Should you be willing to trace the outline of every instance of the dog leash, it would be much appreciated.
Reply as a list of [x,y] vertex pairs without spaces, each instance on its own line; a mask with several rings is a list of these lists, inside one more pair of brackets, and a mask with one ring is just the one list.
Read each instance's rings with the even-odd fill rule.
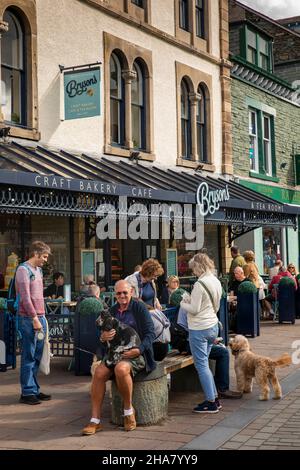
[[82,352],[88,353],[89,354],[95,356],[96,354],[81,348],[77,347],[73,348],[76,349]]

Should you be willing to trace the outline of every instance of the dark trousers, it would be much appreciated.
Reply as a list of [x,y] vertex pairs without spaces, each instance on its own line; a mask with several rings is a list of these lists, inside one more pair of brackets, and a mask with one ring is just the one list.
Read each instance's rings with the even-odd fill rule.
[[210,353],[209,358],[216,361],[215,375],[214,377],[215,383],[217,390],[223,392],[229,389],[229,354],[228,349],[224,347],[219,345],[213,345]]

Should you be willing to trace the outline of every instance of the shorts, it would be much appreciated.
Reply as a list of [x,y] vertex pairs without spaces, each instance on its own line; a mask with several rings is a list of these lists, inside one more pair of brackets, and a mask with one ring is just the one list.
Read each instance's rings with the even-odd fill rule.
[[[122,362],[127,362],[130,364],[131,368],[131,374],[133,378],[140,372],[145,369],[145,365],[146,366],[144,357],[141,355],[136,358],[130,359],[123,359]],[[105,358],[106,360],[105,356],[103,359],[103,363],[108,367],[106,364],[105,363]],[[109,368],[113,370],[115,366],[114,366],[109,367]]]
[[138,357],[133,359],[129,359],[125,360],[124,361],[129,363],[131,367],[131,371],[133,379],[139,372],[140,372],[145,369],[145,360],[143,356],[141,355]]

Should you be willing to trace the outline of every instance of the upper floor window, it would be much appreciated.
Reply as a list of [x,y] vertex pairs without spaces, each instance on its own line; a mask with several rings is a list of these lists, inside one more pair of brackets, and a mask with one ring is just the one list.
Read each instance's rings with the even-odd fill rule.
[[185,80],[182,80],[181,85],[181,154],[182,158],[189,159],[191,158],[191,111],[188,86]]
[[249,150],[250,166],[250,170],[257,172],[259,171],[259,167],[258,144],[258,140],[257,117],[257,112],[254,110],[249,109],[249,137],[250,143],[249,141],[250,146]]
[[179,0],[179,24],[180,28],[186,30],[184,31],[189,31],[189,4],[188,0]]
[[122,77],[122,73],[121,64],[119,59],[117,55],[113,53],[110,60],[110,117],[111,139],[111,143],[118,145],[124,145],[125,116],[124,95],[124,82]]
[[141,8],[144,8],[144,0],[131,0],[131,4],[132,3],[136,5]]
[[262,119],[263,117],[263,149],[264,163],[264,167],[266,175],[271,176],[272,176],[272,159],[271,138],[271,117],[267,115],[263,114]]
[[24,34],[22,24],[14,13],[9,10],[6,10],[2,19],[8,23],[9,31],[2,35],[1,46],[1,100],[2,112],[4,116],[4,120],[19,125],[26,126],[26,78],[24,62]]
[[132,81],[131,88],[131,95],[132,117],[132,135],[133,147],[139,149],[145,149],[145,140],[146,142],[145,133],[145,91],[144,78],[143,74],[142,69],[139,64],[135,62],[133,68],[134,73],[135,71],[135,77]]
[[206,122],[207,118],[206,113],[206,98],[204,89],[199,85],[198,90],[199,100],[197,106],[196,116],[197,132],[197,152],[200,162],[207,162],[207,157],[206,134]]
[[245,28],[245,57],[247,61],[269,72],[272,72],[272,43],[270,39],[266,37],[264,37],[259,33],[246,27]]
[[195,7],[195,13],[196,29],[196,33],[197,37],[204,38],[205,36],[204,25],[205,21],[204,12],[204,0],[196,0]]
[[249,108],[249,146],[250,170],[259,174],[271,177],[276,177],[275,151],[274,122],[274,117],[260,110]]

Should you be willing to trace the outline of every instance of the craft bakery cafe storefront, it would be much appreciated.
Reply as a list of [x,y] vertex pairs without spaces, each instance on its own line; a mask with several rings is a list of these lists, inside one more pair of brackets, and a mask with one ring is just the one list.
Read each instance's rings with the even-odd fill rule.
[[[104,158],[100,160],[88,155],[77,156],[64,151],[55,152],[43,147],[26,147],[15,142],[0,145],[0,296],[4,295],[14,271],[16,262],[27,258],[29,245],[34,240],[40,239],[50,245],[53,254],[44,268],[45,286],[52,282],[52,274],[57,271],[63,272],[67,283],[71,283],[73,291],[77,291],[85,275],[92,274],[99,285],[111,286],[119,279],[133,272],[135,267],[148,257],[155,257],[162,262],[168,274],[177,274],[181,277],[189,276],[188,261],[198,249],[187,244],[186,227],[196,230],[196,208],[200,208],[205,221],[203,244],[209,254],[215,261],[218,274],[228,270],[228,247],[231,242],[243,234],[263,226],[297,228],[297,218],[298,208],[277,202],[237,183],[220,178],[206,177],[193,171],[184,171],[180,169],[163,169],[159,166],[121,161]],[[105,229],[108,233],[107,238],[99,236]],[[178,227],[181,223],[182,233],[178,237]],[[151,221],[155,225],[151,236]],[[107,212],[98,212],[105,207]]]

